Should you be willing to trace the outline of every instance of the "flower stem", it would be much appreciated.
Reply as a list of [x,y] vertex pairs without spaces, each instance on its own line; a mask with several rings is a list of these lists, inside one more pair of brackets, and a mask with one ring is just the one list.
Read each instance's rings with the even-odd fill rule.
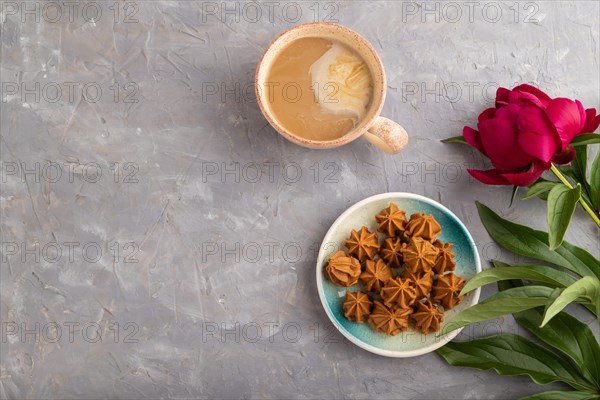
[[[583,197],[579,197],[579,202],[584,209],[588,213],[599,228],[600,228],[600,219],[593,209],[591,207],[585,200]],[[570,189],[574,189],[572,185],[553,163],[550,168],[557,178],[566,186]]]

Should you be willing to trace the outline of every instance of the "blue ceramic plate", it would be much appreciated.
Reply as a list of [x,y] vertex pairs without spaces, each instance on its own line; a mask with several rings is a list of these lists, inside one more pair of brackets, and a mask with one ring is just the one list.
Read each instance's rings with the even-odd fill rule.
[[[435,334],[424,335],[411,329],[396,336],[390,336],[375,332],[368,323],[360,324],[346,319],[343,314],[342,307],[346,290],[355,291],[363,289],[360,283],[350,288],[339,287],[331,282],[325,274],[325,265],[331,254],[341,249],[346,250],[342,244],[352,229],[358,230],[363,226],[374,232],[377,226],[375,215],[392,202],[396,203],[400,209],[406,210],[407,216],[417,212],[432,214],[442,227],[442,234],[438,238],[445,242],[450,242],[454,244],[453,250],[457,264],[455,272],[458,276],[469,279],[481,270],[479,256],[473,239],[461,221],[449,210],[437,202],[419,195],[407,193],[384,193],[367,198],[357,203],[344,212],[333,224],[327,233],[321,246],[317,262],[316,275],[319,295],[325,311],[333,323],[342,334],[351,341],[364,349],[377,354],[392,357],[413,357],[433,351],[450,341],[459,334],[460,330],[455,330],[445,335]],[[480,293],[479,288],[469,293],[460,305],[444,313],[444,321],[440,332],[444,332],[444,326],[459,312],[477,303]]]

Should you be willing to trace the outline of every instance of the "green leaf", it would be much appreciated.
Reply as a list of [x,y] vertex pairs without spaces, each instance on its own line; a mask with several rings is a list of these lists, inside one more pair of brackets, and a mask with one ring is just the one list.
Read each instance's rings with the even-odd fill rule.
[[589,193],[590,201],[596,211],[600,210],[600,150],[596,156],[593,162],[590,175],[590,182]]
[[541,306],[547,305],[552,289],[544,286],[529,285],[527,286],[514,288],[502,291],[491,296],[483,301],[460,312],[445,325],[442,331],[439,335],[444,335],[451,331],[455,330],[474,323],[483,321]]
[[559,184],[559,182],[551,181],[541,178],[529,187],[522,200],[526,200],[536,196],[541,198],[546,201],[547,197],[547,193],[555,186]]
[[512,280],[502,281],[498,281],[497,286],[498,286],[498,290],[499,292],[510,289],[516,287],[523,287],[524,285],[523,281],[519,279],[514,279]]
[[550,192],[548,196],[547,220],[549,231],[549,246],[550,250],[554,250],[562,244],[565,234],[577,204],[581,196],[581,185],[577,184],[576,188],[570,189],[566,185],[562,184],[554,187]]
[[584,146],[576,149],[576,154],[574,159],[571,163],[572,172],[571,176],[579,182],[582,183],[587,182],[587,146]]
[[600,144],[600,134],[588,133],[584,133],[586,134],[580,134],[574,137],[570,144],[572,146],[579,146],[591,144]]
[[[568,242],[563,241],[562,246],[554,251],[574,266],[580,269],[582,265],[588,267],[587,269],[594,272],[582,275],[583,276],[594,276],[600,278],[600,261],[594,257],[587,251]],[[546,233],[538,231],[534,231],[538,239],[542,239],[548,236]]]
[[546,384],[556,381],[563,381],[575,389],[592,391],[594,389],[562,358],[544,347],[517,335],[509,334],[502,334],[463,342],[451,342],[436,351],[451,365],[475,368],[485,370],[493,369],[502,375],[527,375],[535,382],[539,384]]
[[559,297],[563,290],[563,288],[553,288],[553,289],[544,308],[544,313],[545,313],[550,305]]
[[525,279],[550,285],[554,287],[567,287],[577,280],[570,275],[551,267],[539,265],[515,266],[509,266],[503,263],[493,261],[495,268],[487,269],[477,274],[467,282],[461,293],[465,294],[477,288],[487,284],[504,280],[521,279]]
[[591,276],[587,276],[582,278],[562,291],[562,292],[546,310],[541,326],[542,328],[551,319],[568,305],[579,298],[583,298],[596,304],[597,312],[600,311],[600,280]]
[[490,236],[503,247],[517,254],[548,262],[555,265],[563,267],[581,276],[595,275],[600,277],[600,262],[586,251],[567,242],[563,242],[562,246],[553,251],[548,248],[548,234],[544,232],[535,230],[503,219],[486,206],[478,202],[476,202],[481,220]]
[[590,197],[590,186],[587,179],[587,146],[581,146],[576,149],[576,154],[574,159],[571,163],[571,167],[567,169],[567,174],[577,182],[579,182],[582,186],[582,196],[586,201],[591,202]]
[[576,318],[564,312],[559,313],[542,328],[539,327],[543,318],[543,312],[539,307],[514,314],[513,315],[518,323],[544,342],[568,356],[574,361],[585,378],[596,387],[600,389],[600,347],[594,336],[590,328]]
[[462,135],[458,136],[452,137],[442,140],[443,143],[451,143],[468,144]]
[[591,392],[585,391],[559,391],[554,390],[550,391],[547,391],[524,397],[519,400],[593,400],[600,399],[600,395]]
[[490,302],[507,298],[522,297],[530,297],[535,298],[542,297],[546,300],[553,290],[554,289],[545,286],[533,285],[526,285],[526,286],[511,288],[495,294],[480,302],[479,304],[484,304]]

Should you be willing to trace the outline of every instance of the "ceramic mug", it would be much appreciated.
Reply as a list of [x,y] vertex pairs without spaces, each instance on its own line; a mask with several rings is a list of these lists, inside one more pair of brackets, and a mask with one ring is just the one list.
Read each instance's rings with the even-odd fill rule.
[[[408,141],[408,136],[405,130],[398,124],[386,118],[379,116],[384,104],[386,93],[386,78],[382,62],[375,50],[369,42],[357,33],[341,25],[330,23],[317,22],[298,25],[284,32],[273,41],[266,50],[261,59],[256,70],[255,83],[257,100],[263,114],[271,125],[283,136],[289,140],[304,147],[320,149],[337,147],[348,143],[362,136],[380,149],[388,153],[398,153],[405,147]],[[358,121],[357,125],[343,136],[332,140],[317,140],[300,137],[285,129],[275,118],[268,101],[266,80],[271,65],[283,48],[293,41],[308,37],[316,37],[339,42],[349,47],[359,54],[367,65],[371,74],[373,82],[373,93],[369,108],[362,119]]]

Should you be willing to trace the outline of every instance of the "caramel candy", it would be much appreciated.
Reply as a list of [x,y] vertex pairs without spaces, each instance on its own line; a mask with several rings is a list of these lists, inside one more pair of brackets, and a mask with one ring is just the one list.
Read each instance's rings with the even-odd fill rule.
[[443,274],[447,271],[452,271],[455,269],[456,263],[454,260],[455,255],[452,251],[453,245],[452,243],[444,243],[440,240],[436,240],[433,245],[439,249],[438,257],[434,266],[435,271],[439,274]]
[[343,305],[343,311],[346,318],[350,320],[355,321],[358,323],[362,323],[366,322],[371,311],[373,303],[367,294],[361,291],[355,292],[346,291],[345,298]]
[[[437,238],[442,232],[441,227],[431,214],[414,213],[407,222],[405,211],[399,209],[396,204],[390,202],[389,207],[382,210],[375,216],[378,224],[376,233],[364,226],[351,232],[350,237],[342,242],[349,251],[338,251],[331,256],[325,268],[325,272],[331,281],[340,286],[349,287],[361,282],[363,290],[355,292],[346,291],[342,309],[346,318],[357,323],[367,323],[377,332],[394,336],[410,329],[411,323],[415,330],[427,334],[439,331],[443,322],[444,312],[454,307],[465,298],[459,295],[466,281],[451,272],[457,267],[452,243],[445,243]],[[377,231],[387,235],[380,247]],[[396,272],[399,276],[395,277],[392,268],[403,268]]]
[[385,239],[382,247],[380,253],[381,258],[392,268],[398,268],[402,266],[402,243],[400,239],[401,238],[391,237]]
[[449,310],[461,302],[465,296],[459,297],[460,292],[464,286],[466,281],[452,273],[444,275],[439,275],[437,280],[434,283],[432,291],[432,297],[433,301],[443,306],[445,310]]
[[433,242],[436,238],[442,232],[441,227],[432,215],[427,215],[422,213],[411,214],[410,220],[407,224],[404,233],[405,240],[408,240],[413,237],[420,237],[428,241]]
[[373,259],[379,250],[378,238],[376,233],[371,233],[364,225],[359,232],[352,230],[350,237],[344,241],[344,245],[348,248],[348,253],[358,258],[361,262],[367,259]]
[[404,270],[402,274],[402,279],[407,279],[413,282],[415,287],[416,293],[416,299],[419,300],[423,298],[428,296],[432,288],[434,275],[433,271],[423,272],[418,272],[414,273],[408,270]]
[[411,308],[406,309],[397,307],[389,308],[377,299],[374,303],[374,307],[369,317],[369,323],[373,329],[377,332],[383,333],[394,336],[409,329],[408,317],[412,312]]
[[360,279],[365,289],[365,290],[379,292],[386,282],[392,279],[392,271],[381,258],[376,260],[367,260],[365,264],[365,270],[360,274]]
[[419,237],[413,237],[408,245],[404,245],[402,253],[405,268],[412,272],[417,272],[421,271],[426,272],[431,271],[436,262],[439,250],[432,245],[429,241]]
[[388,281],[381,290],[380,294],[384,302],[388,306],[398,306],[401,308],[408,308],[413,304],[416,299],[416,290],[412,281],[406,279],[404,280],[400,278],[393,278]]
[[361,267],[360,263],[356,258],[349,256],[343,251],[338,251],[331,256],[326,267],[326,273],[332,282],[340,286],[347,287],[355,285],[358,281],[359,276],[361,272]]
[[390,206],[380,211],[380,213],[375,216],[376,220],[379,224],[377,230],[382,233],[385,233],[389,236],[395,236],[404,232],[407,222],[406,218],[406,214],[404,210],[400,210],[395,203],[390,203]]
[[414,312],[411,316],[411,318],[414,322],[415,328],[425,334],[440,331],[440,325],[443,321],[444,313],[440,311],[439,307],[433,304],[429,299],[424,302],[417,302]]

